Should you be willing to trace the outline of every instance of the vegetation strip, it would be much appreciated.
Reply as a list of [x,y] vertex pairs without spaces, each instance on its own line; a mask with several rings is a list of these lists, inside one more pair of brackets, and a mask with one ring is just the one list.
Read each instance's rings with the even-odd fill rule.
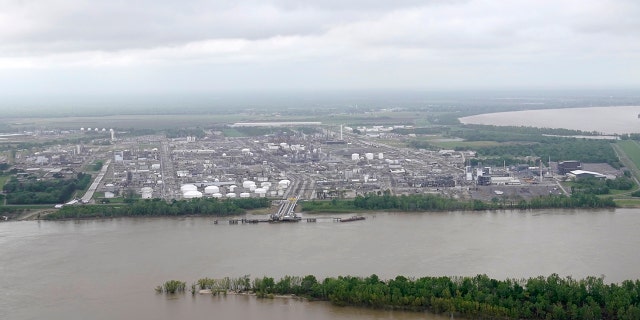
[[[383,281],[374,274],[366,278],[349,276],[327,278],[320,282],[312,274],[304,277],[286,276],[277,281],[270,277],[250,279],[248,275],[239,278],[201,279],[191,285],[191,293],[195,294],[198,289],[213,293],[226,291],[254,293],[259,297],[268,298],[277,295],[295,295],[317,300],[329,301],[335,305],[420,311],[428,311],[472,318],[499,319],[640,319],[640,280],[627,280],[619,284],[605,284],[603,277],[589,277],[579,280],[569,277],[563,278],[555,274],[545,277],[500,280],[492,279],[485,275],[478,275],[474,277],[424,277],[417,279],[398,276],[394,279]],[[186,282],[171,280],[156,288],[157,293],[173,294],[185,291]]]
[[270,201],[265,198],[227,199],[221,200],[214,198],[200,198],[202,199],[182,200],[178,201],[174,200],[170,203],[157,199],[137,201],[127,204],[109,206],[99,205],[66,206],[55,212],[47,215],[43,218],[50,220],[63,219],[96,218],[104,218],[130,216],[172,216],[195,215],[203,215],[224,216],[241,214],[251,209],[270,207]]
[[308,201],[302,203],[302,210],[312,212],[342,212],[360,210],[387,210],[410,211],[439,211],[464,210],[523,209],[562,208],[603,208],[616,207],[611,197],[602,198],[592,193],[576,192],[570,196],[558,195],[551,195],[534,198],[530,200],[509,200],[505,199],[492,202],[484,202],[479,200],[465,201],[442,197],[435,195],[409,195],[393,196],[388,193],[381,195],[371,193],[351,200],[345,199],[334,199],[330,201]]

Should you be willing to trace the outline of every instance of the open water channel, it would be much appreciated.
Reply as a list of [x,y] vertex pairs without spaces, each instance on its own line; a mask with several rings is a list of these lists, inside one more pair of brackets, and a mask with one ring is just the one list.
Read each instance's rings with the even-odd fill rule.
[[496,278],[521,278],[555,273],[578,278],[604,275],[606,283],[640,278],[640,210],[632,209],[611,210],[559,210],[484,212],[405,213],[372,213],[363,221],[340,223],[324,220],[314,223],[245,225],[213,224],[213,219],[204,217],[90,220],[53,222],[41,221],[0,223],[0,319],[152,319],[203,318],[232,319],[445,319],[422,313],[394,312],[335,307],[323,302],[309,302],[290,299],[258,299],[246,296],[213,297],[206,295],[168,297],[154,293],[154,287],[172,278],[191,283],[202,277],[240,276],[249,273],[252,277],[314,274],[320,279],[327,276],[349,275],[366,276],[374,273],[385,279],[397,276],[475,275],[483,273]]

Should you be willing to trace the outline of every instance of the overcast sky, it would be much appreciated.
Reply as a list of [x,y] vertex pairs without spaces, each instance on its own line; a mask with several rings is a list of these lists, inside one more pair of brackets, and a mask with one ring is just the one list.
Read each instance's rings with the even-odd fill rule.
[[260,91],[386,89],[412,89],[555,88],[640,87],[640,0],[453,0],[449,1],[375,0],[130,0],[0,0],[0,95],[64,94],[193,93],[256,90]]

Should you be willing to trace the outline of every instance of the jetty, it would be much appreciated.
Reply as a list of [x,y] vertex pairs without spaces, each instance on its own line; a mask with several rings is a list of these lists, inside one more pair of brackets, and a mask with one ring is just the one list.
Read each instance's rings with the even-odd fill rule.
[[295,197],[291,198],[282,201],[279,208],[277,212],[269,217],[270,222],[299,222],[302,218],[295,213],[294,210],[296,206],[299,199],[299,195]]

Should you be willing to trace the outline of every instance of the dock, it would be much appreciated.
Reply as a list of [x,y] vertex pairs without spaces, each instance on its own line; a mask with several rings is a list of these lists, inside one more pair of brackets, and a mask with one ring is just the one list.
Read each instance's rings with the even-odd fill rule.
[[[228,219],[228,225],[250,224],[267,223],[276,223],[299,222],[303,220],[303,218],[298,215],[295,219],[291,219],[277,220],[273,219],[273,214],[267,219],[249,219],[245,218],[239,219]],[[307,223],[315,223],[319,221],[326,220],[330,220],[334,222],[346,222],[361,221],[367,218],[363,216],[337,217],[326,216],[322,217],[304,218]],[[214,220],[212,224],[219,224],[219,220]]]

